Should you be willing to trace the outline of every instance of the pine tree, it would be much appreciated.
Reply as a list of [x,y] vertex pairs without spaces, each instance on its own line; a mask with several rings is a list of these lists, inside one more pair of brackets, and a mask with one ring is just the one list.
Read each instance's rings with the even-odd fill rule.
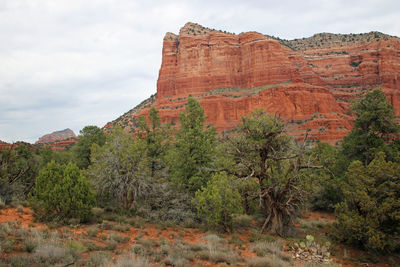
[[205,124],[206,118],[204,114],[204,110],[196,100],[189,98],[184,112],[181,113],[179,117],[181,126],[176,136],[175,148],[170,153],[169,158],[171,173],[171,180],[188,191],[193,193],[200,189],[202,185],[205,186],[210,176],[210,172],[206,169],[210,166],[215,153],[216,139],[216,130],[212,127],[205,128]]
[[150,175],[154,178],[158,178],[166,176],[164,172],[166,163],[165,162],[165,155],[167,150],[169,146],[169,130],[167,126],[162,125],[158,110],[153,107],[150,110],[148,118],[149,122],[147,122],[145,116],[140,116],[139,119],[138,137],[144,141],[146,145],[147,155],[149,160],[150,170],[151,171]]
[[394,109],[388,102],[383,92],[379,89],[375,89],[365,95],[357,102],[352,106],[352,110],[356,117],[353,129],[344,139],[342,143],[342,152],[345,157],[343,160],[343,170],[346,170],[349,163],[355,160],[360,160],[366,165],[371,161],[378,152],[383,151],[392,159],[396,156],[397,152],[395,147],[391,146],[389,142],[396,138],[399,132],[399,127],[395,121]]

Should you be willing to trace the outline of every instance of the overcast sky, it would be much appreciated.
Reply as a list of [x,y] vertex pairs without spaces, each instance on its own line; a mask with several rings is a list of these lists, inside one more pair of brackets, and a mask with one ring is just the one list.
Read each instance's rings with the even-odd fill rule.
[[400,36],[400,0],[323,0],[307,1],[215,0],[190,1],[86,0],[0,0],[0,140],[11,142],[20,141],[35,142],[41,135],[70,127],[76,134],[86,125],[102,126],[135,106],[155,92],[158,73],[161,63],[162,42],[165,32],[177,32],[188,21],[195,22],[207,27],[238,33],[248,31],[255,31],[288,39],[307,37],[319,32],[356,33],[379,31],[392,35]]

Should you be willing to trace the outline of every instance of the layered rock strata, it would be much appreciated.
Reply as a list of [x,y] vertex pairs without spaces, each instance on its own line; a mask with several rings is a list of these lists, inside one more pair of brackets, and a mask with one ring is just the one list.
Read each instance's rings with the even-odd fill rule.
[[117,124],[134,132],[139,116],[148,114],[150,108],[155,107],[159,110],[163,122],[177,122],[179,113],[183,110],[188,97],[196,98],[205,110],[208,124],[212,124],[220,131],[230,130],[240,122],[241,117],[259,108],[279,115],[288,125],[288,133],[300,139],[307,130],[311,138],[335,143],[343,138],[351,130],[353,118],[348,113],[351,101],[369,90],[379,87],[385,92],[390,102],[395,108],[396,115],[400,115],[400,38],[376,32],[365,34],[317,34],[312,37],[288,41],[254,32],[242,33],[238,35],[209,29],[193,23],[187,23],[180,31],[179,36],[168,32],[163,40],[162,63],[157,84],[157,94],[114,121],[107,124],[105,128],[109,130]]
[[74,132],[70,129],[68,128],[60,131],[56,131],[49,134],[47,134],[39,138],[38,141],[35,142],[35,144],[40,144],[53,143],[57,141],[63,141],[71,138],[75,138],[76,136]]

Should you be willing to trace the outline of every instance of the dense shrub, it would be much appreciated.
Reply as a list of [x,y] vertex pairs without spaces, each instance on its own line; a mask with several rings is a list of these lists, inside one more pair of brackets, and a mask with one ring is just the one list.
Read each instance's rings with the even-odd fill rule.
[[117,208],[127,211],[134,209],[137,199],[149,191],[151,180],[145,143],[141,140],[137,138],[132,138],[130,134],[126,133],[120,128],[116,127],[111,134],[107,136],[107,142],[101,147],[95,144],[92,149],[91,160],[92,164],[88,169],[88,174],[94,187],[102,201]]
[[369,165],[365,167],[360,161],[353,162],[349,167],[346,175],[347,181],[343,187],[345,198],[346,201],[337,206],[335,214],[338,220],[334,225],[333,234],[338,240],[370,250],[391,252],[400,248],[400,172],[400,163],[387,161],[385,160],[385,156],[381,151]]
[[31,189],[34,184],[37,174],[39,166],[39,160],[31,148],[24,144],[17,144],[19,145],[14,145],[10,148],[0,150],[0,198],[5,204],[9,204],[12,200],[20,200],[24,199]]
[[60,165],[52,161],[45,168],[41,170],[37,179],[30,202],[35,214],[39,219],[47,221],[51,220],[66,221],[72,218],[76,218],[82,221],[87,221],[91,214],[91,209],[95,203],[94,195],[86,178],[75,164],[71,163],[67,165]]
[[193,222],[196,218],[194,205],[191,202],[192,198],[190,194],[184,191],[178,190],[174,187],[166,183],[158,183],[153,185],[149,193],[144,196],[140,201],[137,210],[136,209],[137,214],[152,222],[161,222],[159,223],[168,222],[183,225]]
[[194,202],[196,203],[197,213],[200,218],[204,218],[207,224],[212,227],[216,227],[218,225],[222,225],[227,230],[232,230],[232,216],[242,212],[241,201],[241,197],[237,189],[233,187],[233,179],[224,172],[221,172],[213,175],[207,185],[207,186],[196,192]]

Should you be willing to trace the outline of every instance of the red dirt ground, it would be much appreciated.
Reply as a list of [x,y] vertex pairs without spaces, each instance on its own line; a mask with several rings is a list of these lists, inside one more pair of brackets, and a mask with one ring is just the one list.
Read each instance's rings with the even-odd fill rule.
[[[131,226],[127,232],[117,232],[120,235],[129,237],[129,241],[118,245],[116,249],[123,251],[128,251],[131,246],[137,241],[135,239],[138,234],[142,234],[144,239],[150,239],[159,241],[162,238],[169,240],[173,245],[175,238],[180,237],[185,241],[189,243],[206,243],[203,236],[207,235],[199,229],[175,227],[173,228],[157,229],[155,225],[147,224],[144,229],[139,229]],[[0,224],[8,222],[19,222],[23,228],[37,228],[41,229],[49,227],[45,224],[34,222],[33,215],[31,209],[24,207],[22,213],[16,208],[9,208],[0,210]],[[229,244],[229,246],[238,250],[243,258],[251,258],[256,256],[256,253],[249,251],[249,241],[250,231],[246,230],[241,232],[237,237],[245,242],[243,250],[234,245]],[[61,233],[67,228],[69,229],[69,234],[74,238],[87,237],[87,230],[94,225],[81,225],[76,227],[61,227],[49,230]],[[331,222],[335,220],[333,214],[325,213],[308,212],[303,214],[303,218],[310,219],[325,219]],[[111,230],[105,230],[99,229],[97,236],[90,239],[98,245],[105,246],[107,241],[99,239],[101,235],[107,235],[117,231]],[[344,266],[356,266],[351,262],[338,257],[333,258],[335,262]],[[359,256],[361,252],[351,248],[346,248],[347,254],[355,258]],[[218,266],[206,261],[196,259],[195,262],[210,266]],[[301,266],[305,263],[294,259],[294,266]],[[361,266],[374,266],[385,267],[391,265],[385,264],[369,265],[358,265]],[[344,247],[338,247],[339,255],[343,255]],[[89,257],[89,252],[85,252],[82,257],[86,258]],[[232,236],[228,234],[223,236],[228,240]]]

